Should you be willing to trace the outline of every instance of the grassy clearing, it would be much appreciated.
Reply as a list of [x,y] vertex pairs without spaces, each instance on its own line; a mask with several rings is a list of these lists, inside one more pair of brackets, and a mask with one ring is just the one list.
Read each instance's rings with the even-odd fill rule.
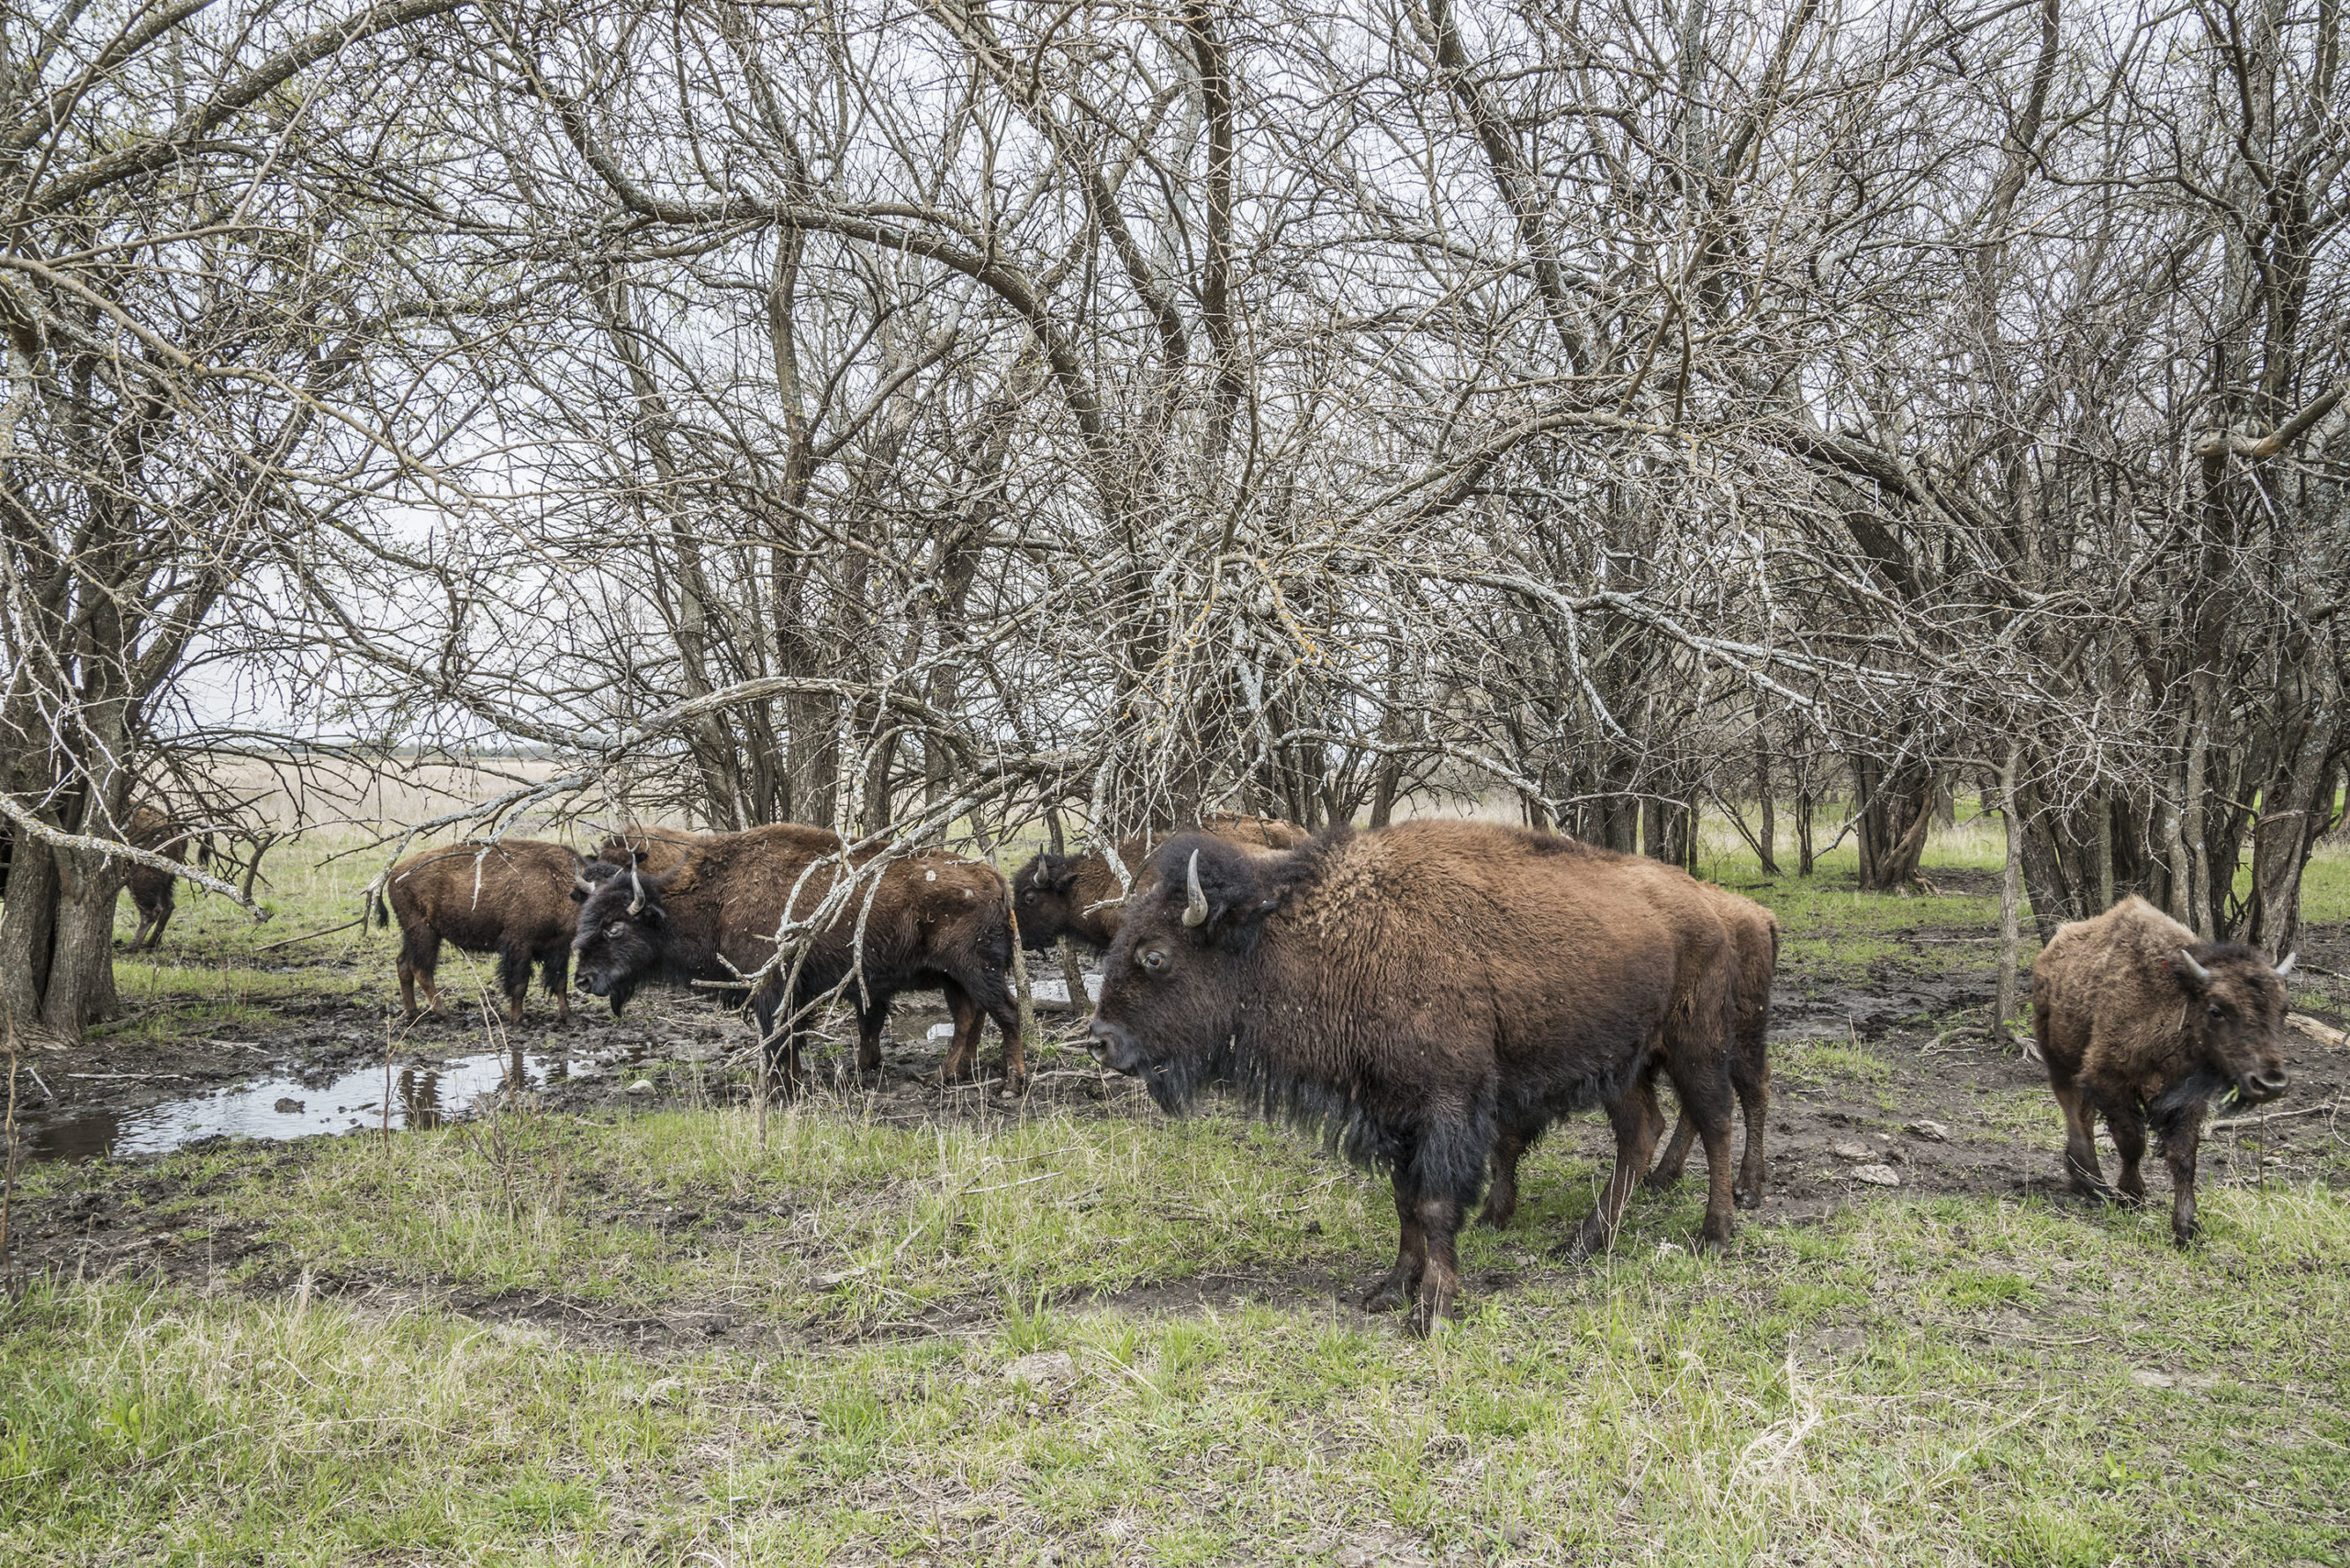
[[[715,1108],[599,1118],[515,1112],[454,1130],[197,1151],[129,1168],[35,1166],[20,1189],[34,1204],[102,1187],[152,1230],[181,1283],[54,1280],[0,1312],[0,1561],[308,1563],[1501,1562],[2309,1564],[2350,1560],[2350,1201],[2337,1188],[2205,1171],[2205,1240],[2186,1255],[2167,1245],[2165,1215],[2019,1199],[1875,1197],[1821,1225],[1748,1225],[1724,1260],[1688,1255],[1700,1193],[1638,1196],[1614,1256],[1581,1272],[1549,1261],[1605,1174],[1596,1126],[1565,1127],[1530,1159],[1518,1227],[1464,1237],[1468,1316],[1426,1346],[1330,1301],[1382,1267],[1394,1238],[1385,1188],[1292,1134],[1217,1114],[1169,1123],[1145,1109],[979,1124],[905,1122],[874,1102],[818,1098],[770,1117]],[[281,919],[256,930],[218,900],[187,900],[173,935],[185,961],[122,966],[156,1036],[330,991],[388,999],[389,943],[354,932],[266,956],[258,944],[349,916],[369,867],[311,848],[280,855]],[[1990,928],[1996,900],[1862,897],[1841,861],[1762,887],[1753,861],[1723,851],[1711,873],[1774,904],[1788,930],[1786,984],[1849,985],[1873,971],[1987,975],[1990,946],[1911,940]],[[1881,1043],[1790,1041],[1774,1058],[1782,1092],[1886,1090],[1908,1070]],[[2021,1137],[2053,1157],[2055,1115],[2044,1093],[1986,1087],[1960,1140]],[[2350,918],[2350,858],[2330,852],[2311,870],[2308,918]],[[1997,866],[1996,830],[1964,822],[1930,850],[1930,865]],[[627,1350],[629,1324],[735,1323],[723,1351],[676,1331]]]
[[[112,1285],[39,1287],[8,1315],[0,1350],[0,1550],[28,1562],[129,1551],[148,1562],[804,1562],[925,1556],[990,1562],[1316,1560],[1345,1545],[1471,1561],[2039,1562],[2337,1561],[2349,1547],[2350,1433],[2340,1399],[2350,1368],[2350,1204],[2315,1188],[2215,1192],[2210,1245],[2181,1257],[2146,1222],[2036,1204],[1876,1204],[1819,1228],[1751,1232],[1726,1263],[1637,1242],[1593,1272],[1546,1275],[1480,1298],[1466,1324],[1424,1347],[1326,1309],[1216,1304],[1174,1318],[1022,1301],[957,1332],[890,1344],[785,1341],[766,1351],[651,1361],[431,1310],[362,1311],[292,1290],[257,1297]],[[1133,1276],[1117,1242],[1072,1260],[1052,1206],[1028,1204],[998,1228],[908,1249],[974,1259],[1024,1238],[1058,1275]],[[1313,1215],[1351,1230],[1366,1206],[1350,1181],[1305,1198]],[[1042,1349],[1071,1358],[1007,1380],[1011,1359]]]

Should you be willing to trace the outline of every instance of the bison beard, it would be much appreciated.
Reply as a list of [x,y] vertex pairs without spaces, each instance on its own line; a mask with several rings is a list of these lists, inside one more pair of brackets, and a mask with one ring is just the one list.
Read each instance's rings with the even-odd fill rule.
[[1662,1127],[1653,1080],[1667,1072],[1707,1146],[1711,1182],[1703,1241],[1720,1246],[1731,1234],[1728,1056],[1735,1004],[1729,938],[1699,884],[1674,868],[1558,838],[1482,823],[1417,822],[1360,835],[1343,828],[1289,853],[1252,855],[1214,836],[1188,835],[1161,847],[1109,955],[1092,1047],[1105,1065],[1140,1078],[1161,1107],[1179,1112],[1209,1085],[1226,1087],[1267,1114],[1319,1129],[1352,1159],[1390,1172],[1400,1225],[1397,1262],[1365,1302],[1374,1308],[1412,1303],[1411,1328],[1421,1333],[1449,1313],[1458,1289],[1457,1232],[1481,1188],[1497,1130],[1531,1134],[1561,1115],[1604,1104],[1617,1137],[1617,1164],[1605,1194],[1569,1248],[1579,1256],[1606,1247]]

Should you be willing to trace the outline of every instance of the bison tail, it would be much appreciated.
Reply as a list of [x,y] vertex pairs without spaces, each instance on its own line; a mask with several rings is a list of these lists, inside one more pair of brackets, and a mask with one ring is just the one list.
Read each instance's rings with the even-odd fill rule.
[[367,890],[361,919],[363,931],[371,916],[376,928],[381,929],[388,924],[385,903],[380,887],[372,887]]

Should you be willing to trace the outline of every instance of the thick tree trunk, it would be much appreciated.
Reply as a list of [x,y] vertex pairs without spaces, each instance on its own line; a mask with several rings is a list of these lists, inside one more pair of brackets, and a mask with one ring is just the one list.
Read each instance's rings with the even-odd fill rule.
[[1781,875],[1775,860],[1775,821],[1768,734],[1758,724],[1756,732],[1756,775],[1759,807],[1759,830],[1756,835],[1762,874],[1770,879]]
[[56,879],[53,856],[48,846],[15,834],[6,901],[0,903],[0,1015],[17,1028],[29,1028],[40,1023],[43,993],[50,963],[56,910]]
[[127,878],[128,863],[76,850],[62,850],[54,853],[57,893],[50,965],[42,990],[40,1014],[42,1023],[60,1036],[77,1036],[84,1025],[112,1018],[118,1010],[114,977],[112,939],[119,894]]

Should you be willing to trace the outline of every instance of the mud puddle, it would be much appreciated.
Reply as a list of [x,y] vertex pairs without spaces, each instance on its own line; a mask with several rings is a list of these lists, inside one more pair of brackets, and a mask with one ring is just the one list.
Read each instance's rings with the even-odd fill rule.
[[286,1069],[140,1106],[117,1104],[26,1123],[18,1131],[28,1156],[36,1160],[72,1160],[165,1153],[216,1136],[273,1141],[374,1128],[409,1129],[437,1127],[506,1095],[599,1080],[642,1058],[643,1052],[604,1053],[536,1052],[518,1047],[426,1062],[396,1062],[305,1070]]

